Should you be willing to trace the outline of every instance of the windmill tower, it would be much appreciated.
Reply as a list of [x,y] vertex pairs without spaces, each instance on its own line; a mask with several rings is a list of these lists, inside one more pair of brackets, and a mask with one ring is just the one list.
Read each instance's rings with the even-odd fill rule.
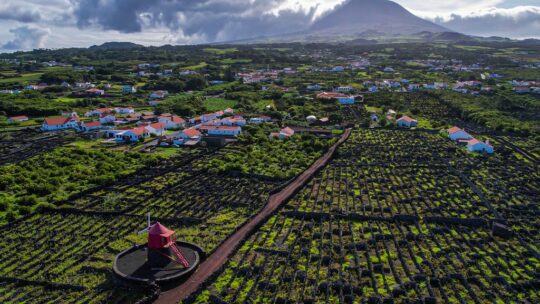
[[152,268],[164,268],[173,261],[188,269],[191,266],[180,249],[176,245],[176,238],[175,231],[169,229],[158,222],[149,227],[148,234],[148,255],[147,253],[148,262]]

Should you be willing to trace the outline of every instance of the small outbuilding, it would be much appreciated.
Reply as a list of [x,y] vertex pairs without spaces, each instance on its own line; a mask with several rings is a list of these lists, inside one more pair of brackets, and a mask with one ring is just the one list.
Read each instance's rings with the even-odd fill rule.
[[414,119],[408,116],[404,116],[400,118],[399,118],[396,123],[397,123],[397,126],[403,128],[409,128],[416,127],[418,123],[417,120]]

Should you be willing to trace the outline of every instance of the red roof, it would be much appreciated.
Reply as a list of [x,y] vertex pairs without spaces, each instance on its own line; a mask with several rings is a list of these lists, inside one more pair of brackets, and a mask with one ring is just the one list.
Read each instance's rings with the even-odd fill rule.
[[46,118],[44,123],[50,126],[57,125],[62,125],[67,123],[71,121],[72,120],[76,120],[76,121],[80,120],[76,117],[55,117],[51,118]]
[[285,128],[280,131],[280,133],[285,135],[290,136],[294,135],[295,131],[292,129],[288,127]]
[[317,98],[325,99],[342,98],[346,98],[350,96],[341,93],[335,92],[323,92],[319,94],[318,93]]
[[451,128],[446,131],[450,134],[453,134],[458,132],[463,130],[462,129],[458,127],[455,127],[455,126]]
[[237,130],[241,129],[240,127],[236,126],[203,126],[199,128],[203,130]]
[[149,235],[156,235],[162,237],[168,237],[174,234],[175,233],[174,231],[169,229],[158,222],[156,224],[152,225],[149,231]]
[[416,120],[408,116],[405,116],[401,117],[399,120],[398,118],[398,122],[400,120],[405,120],[405,121],[410,123],[411,122],[416,122]]
[[492,145],[491,145],[487,142],[483,142],[475,138],[473,138],[465,142],[469,143],[467,144],[473,146],[480,143],[485,144],[487,146],[492,147]]
[[201,134],[198,130],[191,128],[189,129],[183,130],[183,133],[187,136],[191,138],[196,137],[201,135]]
[[97,88],[92,88],[87,90],[86,91],[86,92],[91,93],[103,92],[104,91]]
[[93,121],[91,122],[90,122],[83,124],[87,127],[99,127],[103,125],[99,122],[97,121]]
[[10,117],[9,120],[18,121],[22,120],[26,120],[30,119],[26,116],[13,116],[15,117]]
[[151,127],[155,129],[164,129],[165,127],[166,126],[162,123],[152,123],[154,124],[150,124],[149,127]]
[[130,131],[137,135],[142,135],[146,132],[145,127],[138,127],[136,128],[130,129]]

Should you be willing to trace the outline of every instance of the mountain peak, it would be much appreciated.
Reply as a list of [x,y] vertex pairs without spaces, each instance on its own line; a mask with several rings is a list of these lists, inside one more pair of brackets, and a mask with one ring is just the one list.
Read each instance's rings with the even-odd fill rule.
[[360,33],[367,31],[375,31],[390,34],[411,34],[424,31],[431,32],[449,32],[449,30],[433,23],[415,16],[400,5],[392,1],[386,0],[349,0],[314,22],[309,32],[325,33],[346,34]]

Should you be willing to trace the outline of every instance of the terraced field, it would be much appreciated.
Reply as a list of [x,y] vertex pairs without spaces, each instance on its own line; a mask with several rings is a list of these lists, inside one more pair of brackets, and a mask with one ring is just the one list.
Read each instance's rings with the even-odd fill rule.
[[[358,130],[340,150],[340,154],[276,215],[256,232],[232,258],[221,274],[204,289],[185,302],[210,303],[508,303],[535,303],[540,301],[538,252],[535,248],[538,226],[534,210],[527,213],[508,212],[538,205],[538,175],[535,164],[517,157],[513,151],[486,157],[472,155],[435,133],[419,131]],[[493,233],[492,222],[510,225],[513,235]],[[507,164],[500,169],[509,173],[491,171],[503,162]]]

